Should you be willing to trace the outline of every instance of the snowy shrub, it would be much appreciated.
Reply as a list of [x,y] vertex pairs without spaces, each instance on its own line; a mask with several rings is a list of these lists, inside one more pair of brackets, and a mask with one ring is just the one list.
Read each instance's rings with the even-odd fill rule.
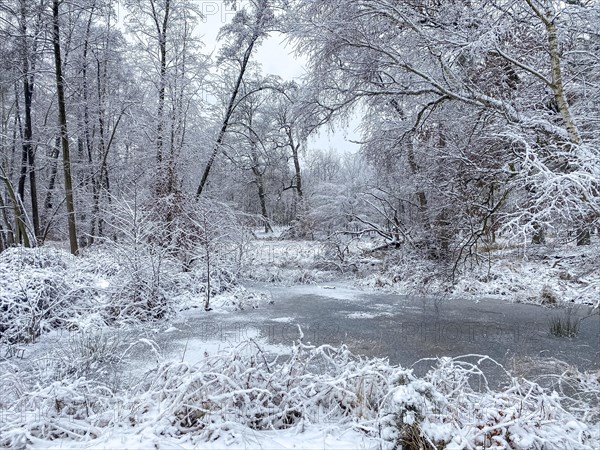
[[18,247],[13,247],[8,249],[0,254],[0,264],[7,268],[12,267],[43,269],[49,269],[65,270],[71,267],[75,258],[70,254],[61,250],[49,247],[38,247],[34,248]]
[[438,263],[420,258],[417,253],[406,249],[402,251],[393,250],[382,255],[374,254],[369,258],[361,258],[357,273],[362,277],[358,279],[358,284],[372,288],[420,295],[445,292],[451,287],[443,273],[443,267]]
[[[497,364],[486,356],[472,355],[455,358],[441,358],[434,367],[422,378],[411,376],[403,380],[393,393],[393,400],[396,405],[399,428],[398,443],[419,442],[422,448],[500,448],[523,449],[593,449],[600,438],[595,429],[597,418],[591,420],[587,413],[594,409],[594,405],[579,402],[572,412],[567,412],[566,405],[572,400],[554,391],[547,391],[534,382],[513,378],[508,372],[509,387],[502,391],[494,391],[490,389],[481,366],[486,361]],[[578,418],[576,413],[586,411]],[[468,362],[472,358],[476,359],[474,363]],[[403,448],[420,448],[407,446]]]
[[[380,360],[363,360],[352,355],[346,347],[335,348],[326,346],[316,348],[299,343],[294,348],[291,356],[281,363],[272,359],[258,348],[249,353],[248,346],[254,346],[254,342],[248,342],[227,354],[206,358],[197,367],[183,363],[171,363],[161,366],[148,376],[148,380],[140,389],[140,402],[137,411],[148,411],[135,421],[151,419],[160,434],[175,436],[187,433],[194,433],[209,441],[227,435],[231,423],[237,423],[254,430],[280,429],[311,422],[355,420],[375,420],[391,384],[394,369]],[[153,418],[155,411],[160,411],[159,420]]]
[[197,286],[199,286],[199,292],[205,294],[210,284],[210,297],[211,297],[234,290],[238,286],[239,280],[239,274],[226,267],[211,267],[210,274],[210,283],[208,283],[209,279],[208,275],[204,269],[197,266],[190,274],[192,279]]
[[118,234],[117,241],[107,241],[105,247],[108,253],[118,264],[118,270],[113,279],[114,285],[109,302],[104,309],[107,319],[120,321],[155,320],[164,317],[172,310],[167,293],[171,273],[167,261],[170,248],[163,246],[159,239],[165,232],[164,224],[153,219],[152,210],[144,208],[135,202],[114,199],[108,223]]
[[323,263],[324,248],[321,243],[308,241],[279,241],[277,242],[255,242],[250,248],[248,254],[248,261],[242,273],[244,279],[265,282],[296,284],[312,284],[330,279],[335,276],[334,267]]
[[[191,200],[182,214],[182,220],[186,231],[182,234],[185,238],[185,270],[193,269],[194,274],[199,275],[199,280],[207,285],[204,291],[205,297],[204,308],[209,309],[211,296],[228,290],[235,285],[246,262],[246,253],[249,240],[251,235],[250,230],[246,228],[240,215],[226,204],[207,200]],[[182,248],[179,243],[176,248]]]
[[113,291],[109,302],[105,308],[105,314],[108,319],[121,322],[155,320],[165,318],[171,311],[172,307],[165,287],[165,283],[161,278],[161,263],[151,257],[136,258],[136,262],[129,265],[125,265],[122,272],[116,277],[115,282],[116,287]]
[[88,376],[107,371],[107,367],[117,362],[120,356],[117,351],[122,344],[119,334],[111,334],[101,329],[96,330],[91,330],[81,331],[71,334],[65,345],[60,346],[54,350],[52,355],[55,361],[57,371],[62,377],[67,378],[70,376]]
[[343,273],[355,273],[360,275],[359,271],[363,271],[373,272],[369,269],[376,267],[379,268],[379,262],[370,257],[370,254],[365,254],[363,247],[368,247],[367,241],[361,243],[359,238],[353,235],[345,233],[333,233],[322,242],[322,250],[317,256],[317,267],[324,270],[331,270]]
[[119,322],[155,320],[164,318],[174,311],[176,296],[204,296],[204,305],[207,310],[211,297],[231,290],[238,282],[240,272],[245,263],[249,235],[237,213],[223,204],[204,200],[198,201],[176,194],[163,198],[157,204],[142,204],[133,193],[133,200],[113,199],[111,210],[106,212],[108,225],[114,230],[115,240],[106,240],[102,246],[102,255],[108,255],[108,265],[111,269],[111,297],[103,312],[108,320]]
[[0,343],[32,342],[44,331],[75,326],[79,318],[90,309],[90,301],[95,295],[93,276],[80,271],[76,268],[76,260],[69,254],[63,251],[47,248],[12,248],[0,254],[0,272],[4,275],[0,280]]
[[549,286],[545,285],[542,289],[540,293],[540,297],[541,301],[542,304],[551,305],[553,305],[557,303],[557,298],[556,294]]
[[[109,389],[101,383],[89,380],[85,378],[73,379],[54,381],[43,387],[38,386],[33,390],[22,396],[17,401],[4,411],[4,424],[0,437],[0,446],[4,448],[25,449],[33,443],[65,438],[74,439],[82,441],[97,437],[103,432],[102,428],[112,423],[115,418],[114,410],[119,401]],[[24,420],[23,426],[15,426],[13,420],[20,420]]]
[[23,376],[15,365],[0,366],[0,380],[5,388],[5,394],[0,400],[4,415],[0,425],[0,447],[25,448],[33,444],[48,446],[49,441],[60,439],[86,441],[118,432],[148,436],[158,439],[180,439],[194,445],[219,439],[219,446],[236,441],[235,436],[294,427],[300,432],[309,424],[333,424],[340,430],[354,428],[384,448],[436,448],[587,449],[592,450],[600,444],[598,401],[600,386],[596,380],[573,373],[562,377],[566,391],[558,384],[550,391],[533,382],[512,377],[510,373],[504,372],[508,384],[504,389],[492,390],[487,383],[485,364],[498,364],[486,357],[477,355],[421,361],[433,366],[420,378],[412,370],[391,365],[384,359],[365,359],[355,356],[344,346],[337,348],[327,345],[316,347],[297,342],[289,355],[279,359],[264,352],[253,340],[215,355],[206,356],[194,365],[183,362],[163,363],[146,373],[133,389],[112,389],[105,383],[74,375],[59,380]]

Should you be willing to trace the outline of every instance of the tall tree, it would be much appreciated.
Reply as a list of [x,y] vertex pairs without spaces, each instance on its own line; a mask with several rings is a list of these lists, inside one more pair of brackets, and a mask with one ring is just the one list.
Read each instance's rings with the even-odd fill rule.
[[241,85],[254,49],[267,35],[274,25],[274,13],[270,0],[252,0],[250,4],[238,11],[230,24],[223,27],[220,32],[220,36],[226,38],[227,42],[222,51],[221,61],[233,62],[237,64],[237,75],[230,94],[220,128],[196,192],[196,199],[201,196],[206,184],[212,167],[216,158],[219,153],[233,113],[237,103]]
[[19,181],[18,191],[21,201],[24,201],[25,181],[26,175],[29,174],[32,220],[35,237],[40,238],[40,222],[37,195],[37,187],[35,163],[35,155],[33,144],[32,101],[34,90],[34,67],[36,58],[37,42],[39,30],[35,30],[30,49],[27,24],[29,17],[26,0],[20,0],[19,4],[20,8],[19,22],[21,37],[22,84],[23,88],[24,110],[24,121],[22,141],[22,158],[21,175]]
[[[141,79],[155,102],[141,105],[141,112],[149,117],[148,124],[143,131],[150,139],[149,145],[155,148],[155,168],[152,172],[155,197],[164,198],[178,191],[181,175],[176,173],[179,155],[186,144],[186,135],[190,109],[197,98],[195,93],[196,85],[202,78],[206,69],[205,58],[198,53],[201,45],[194,35],[196,26],[202,13],[193,0],[128,0],[127,5],[130,12],[127,22],[136,41],[135,53],[140,59],[139,64],[146,69]],[[150,104],[156,108],[152,112]]]
[[73,191],[69,142],[65,96],[64,80],[62,68],[61,42],[60,39],[60,8],[61,0],[53,0],[52,6],[53,28],[52,38],[54,53],[55,73],[57,93],[58,111],[62,150],[64,180],[69,240],[71,253],[75,256],[78,252],[78,246],[75,209]]

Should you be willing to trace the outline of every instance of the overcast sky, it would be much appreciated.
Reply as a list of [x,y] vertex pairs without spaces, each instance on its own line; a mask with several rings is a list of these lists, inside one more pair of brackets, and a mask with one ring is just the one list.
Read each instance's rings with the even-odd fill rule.
[[[301,78],[305,71],[304,66],[305,60],[293,54],[291,46],[286,44],[284,36],[278,33],[274,33],[255,51],[254,60],[261,64],[265,73],[279,76],[284,79],[288,80]],[[198,32],[205,46],[203,52],[216,54],[220,44],[217,40],[217,34],[222,25],[228,22],[235,13],[231,8],[227,8],[221,0],[194,0],[203,14],[205,19],[198,25]],[[357,116],[345,129],[339,129],[332,133],[325,130],[321,131],[318,135],[309,140],[309,148],[327,149],[332,148],[339,152],[356,152],[359,147],[348,140],[359,140],[360,136],[356,128],[359,126],[360,122]],[[119,5],[118,18],[122,21],[126,13],[123,7]]]

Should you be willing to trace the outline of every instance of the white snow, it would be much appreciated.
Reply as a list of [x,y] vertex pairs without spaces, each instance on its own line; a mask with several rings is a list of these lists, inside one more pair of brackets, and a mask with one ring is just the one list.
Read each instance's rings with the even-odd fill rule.
[[[505,448],[592,449],[600,446],[599,373],[579,373],[574,367],[565,372],[553,391],[507,373],[507,385],[501,389],[472,389],[486,379],[480,363],[490,359],[482,356],[438,359],[436,367],[420,378],[405,368],[390,365],[386,360],[357,358],[344,347],[272,344],[256,323],[231,330],[237,311],[268,307],[283,292],[297,296],[323,296],[352,303],[352,311],[338,311],[351,319],[368,319],[389,314],[390,305],[375,303],[358,308],[368,295],[340,284],[275,287],[264,293],[238,286],[213,297],[214,312],[202,310],[202,291],[187,291],[191,283],[182,275],[170,287],[177,293],[170,300],[175,311],[163,319],[130,322],[117,320],[109,327],[104,312],[116,281],[98,256],[77,260],[59,251],[47,255],[40,250],[4,253],[0,262],[4,276],[0,282],[0,298],[7,306],[38,305],[21,301],[21,294],[52,302],[56,293],[77,293],[69,303],[58,303],[41,323],[34,343],[1,342],[0,381],[4,389],[0,401],[0,446],[16,448],[275,448],[393,448],[398,436],[416,426],[428,440],[446,448]],[[16,314],[11,330],[17,338],[20,324],[29,323],[36,309],[6,309],[3,314]],[[193,329],[209,316],[218,331],[202,335]],[[282,315],[269,320],[291,325],[297,318]],[[70,332],[56,318],[74,326]]]
[[158,448],[162,450],[192,450],[201,448],[207,450],[229,450],[254,449],[277,450],[299,449],[306,450],[323,450],[327,449],[336,450],[377,450],[381,448],[379,439],[370,438],[359,431],[333,425],[307,424],[301,427],[295,427],[288,429],[273,431],[257,431],[242,427],[237,427],[232,423],[232,437],[227,440],[220,439],[213,441],[202,442],[200,446],[195,442],[190,442],[187,437],[178,439],[170,437],[156,436],[151,433],[132,433],[128,431],[116,430],[102,437],[83,442],[66,439],[62,439],[55,443],[51,441],[45,441],[33,445],[29,448],[54,450],[71,449],[82,450],[86,449],[101,450],[147,450],[151,448]]
[[110,287],[110,283],[108,280],[102,279],[98,279],[96,283],[96,286],[101,289],[108,289],[109,285]]

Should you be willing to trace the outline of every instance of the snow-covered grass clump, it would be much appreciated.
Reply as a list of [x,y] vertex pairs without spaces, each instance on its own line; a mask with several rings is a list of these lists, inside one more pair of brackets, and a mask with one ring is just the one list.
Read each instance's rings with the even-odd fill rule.
[[[87,445],[100,448],[117,436],[122,436],[121,442],[139,442],[188,446],[244,447],[251,441],[260,446],[277,436],[287,436],[289,445],[302,445],[304,433],[319,427],[339,436],[349,433],[371,448],[436,448],[593,449],[600,445],[598,404],[599,386],[592,383],[585,384],[574,379],[563,380],[575,393],[569,397],[559,389],[547,390],[534,383],[506,375],[507,385],[502,391],[488,388],[482,367],[491,360],[477,356],[438,359],[424,376],[418,378],[412,370],[390,365],[386,360],[357,358],[346,347],[310,346],[297,342],[286,357],[274,357],[265,352],[252,340],[216,355],[207,356],[193,365],[178,361],[160,363],[144,375],[136,386],[122,391],[100,381],[74,375],[41,384],[39,379],[27,378],[4,365],[0,375],[5,386],[15,386],[10,404],[5,401],[3,419],[0,423],[0,446],[13,448]],[[295,429],[295,435],[283,434]]]
[[43,332],[53,329],[74,327],[89,311],[94,302],[98,300],[98,283],[101,278],[91,267],[81,271],[78,260],[66,252],[50,248],[38,248],[30,249],[18,247],[6,250],[0,254],[0,332],[0,343],[32,342]]
[[222,311],[239,311],[258,308],[264,305],[273,303],[272,297],[266,293],[253,291],[241,286],[236,286],[231,289],[219,294],[213,298],[211,303],[213,308]]

